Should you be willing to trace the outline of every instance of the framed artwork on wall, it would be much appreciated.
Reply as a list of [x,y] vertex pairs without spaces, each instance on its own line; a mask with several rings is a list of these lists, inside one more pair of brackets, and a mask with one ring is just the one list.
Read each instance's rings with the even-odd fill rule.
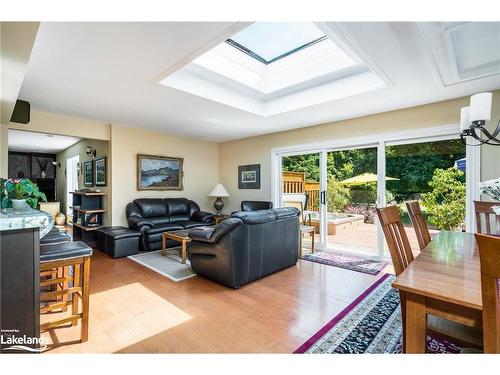
[[137,190],[183,190],[183,158],[137,154]]
[[95,185],[98,186],[106,186],[106,157],[100,157],[102,158],[95,159],[94,163],[95,163],[94,169],[95,173]]
[[248,165],[238,166],[238,189],[260,189],[260,164],[254,164]]
[[85,161],[83,165],[83,182],[84,186],[88,187],[93,186],[94,183],[93,178],[93,161],[91,160],[89,161]]

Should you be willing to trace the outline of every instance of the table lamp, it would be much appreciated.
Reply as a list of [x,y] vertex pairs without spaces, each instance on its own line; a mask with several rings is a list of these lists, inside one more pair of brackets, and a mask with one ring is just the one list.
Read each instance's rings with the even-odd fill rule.
[[224,205],[224,202],[222,201],[222,197],[227,197],[230,195],[229,194],[225,188],[221,183],[217,183],[215,187],[213,188],[209,194],[210,197],[216,197],[216,199],[214,203],[214,207],[217,213],[217,215],[220,215]]

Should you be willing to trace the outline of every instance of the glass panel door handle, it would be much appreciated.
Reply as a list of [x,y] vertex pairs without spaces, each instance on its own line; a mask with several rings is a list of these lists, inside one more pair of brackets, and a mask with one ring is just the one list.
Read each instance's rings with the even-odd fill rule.
[[327,204],[326,203],[326,193],[325,191],[321,191],[320,198],[320,203],[323,205]]

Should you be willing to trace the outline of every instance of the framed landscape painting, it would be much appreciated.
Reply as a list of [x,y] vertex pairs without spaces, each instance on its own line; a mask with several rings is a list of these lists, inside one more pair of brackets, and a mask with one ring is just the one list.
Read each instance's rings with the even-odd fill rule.
[[183,185],[182,181],[183,175],[183,158],[179,158],[138,154],[137,159],[137,190],[183,190]]
[[254,164],[252,165],[244,165],[238,167],[238,189],[260,189],[260,164]]
[[98,186],[106,186],[106,157],[101,157],[103,158],[96,159],[95,162],[95,169],[94,167],[95,173],[95,185]]
[[84,186],[88,187],[93,186],[94,183],[93,178],[93,161],[92,160],[84,162],[83,167],[83,182]]

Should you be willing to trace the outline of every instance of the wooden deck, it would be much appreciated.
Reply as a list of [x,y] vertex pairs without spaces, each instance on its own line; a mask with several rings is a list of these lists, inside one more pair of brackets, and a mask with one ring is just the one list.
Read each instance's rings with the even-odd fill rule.
[[[339,227],[336,234],[328,236],[328,250],[335,251],[347,251],[360,254],[361,255],[377,255],[377,226],[374,224],[361,223],[356,225]],[[414,254],[418,254],[420,250],[419,249],[418,242],[413,227],[404,227]],[[315,235],[315,243],[319,243],[320,239],[320,235]],[[304,243],[306,247],[310,248],[310,241],[305,240]],[[430,230],[432,236],[440,231],[435,230]],[[387,248],[385,253],[386,257],[390,257]]]

